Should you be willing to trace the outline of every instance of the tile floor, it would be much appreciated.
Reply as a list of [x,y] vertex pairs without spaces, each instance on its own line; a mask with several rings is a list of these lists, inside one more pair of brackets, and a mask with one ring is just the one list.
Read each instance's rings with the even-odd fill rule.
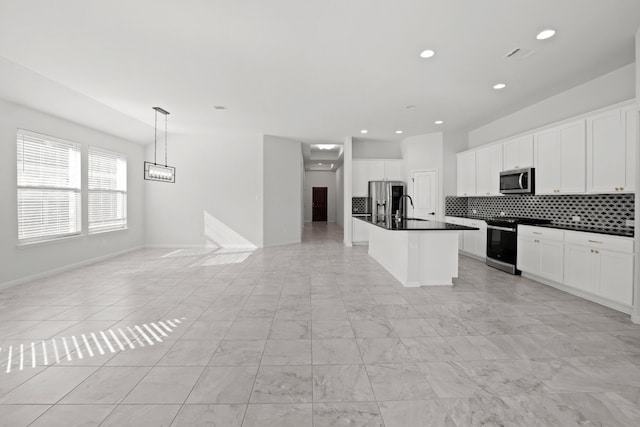
[[[64,426],[87,425],[118,426],[384,426],[388,427],[505,425],[516,426],[640,425],[640,327],[630,323],[627,316],[520,277],[512,277],[463,256],[460,261],[460,277],[453,288],[405,289],[368,256],[364,247],[344,248],[340,229],[331,224],[306,225],[303,244],[246,252],[190,250],[143,250],[73,271],[0,291],[0,426]],[[102,339],[103,355],[95,344],[60,347],[57,363],[50,347],[46,364],[37,344],[105,331],[113,353]],[[162,341],[149,345],[134,326],[182,318]],[[129,328],[133,349],[120,337],[125,350],[120,350],[109,332]],[[21,343],[24,347],[22,371],[16,354]],[[31,342],[35,342],[36,368],[32,367]],[[8,348],[16,349],[9,360]]]

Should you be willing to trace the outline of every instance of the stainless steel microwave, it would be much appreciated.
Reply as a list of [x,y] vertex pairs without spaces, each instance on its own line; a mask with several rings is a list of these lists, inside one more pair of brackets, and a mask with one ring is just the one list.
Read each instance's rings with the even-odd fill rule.
[[500,193],[505,194],[534,194],[535,172],[534,168],[525,168],[521,169],[500,172]]

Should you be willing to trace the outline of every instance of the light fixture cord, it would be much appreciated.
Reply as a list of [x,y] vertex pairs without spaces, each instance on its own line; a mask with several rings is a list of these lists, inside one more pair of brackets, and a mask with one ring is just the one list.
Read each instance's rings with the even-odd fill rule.
[[154,165],[157,164],[157,114],[158,114],[157,110],[154,109],[155,113],[154,136]]
[[165,166],[167,166],[167,140],[168,136],[167,127],[167,119],[168,114],[165,114]]

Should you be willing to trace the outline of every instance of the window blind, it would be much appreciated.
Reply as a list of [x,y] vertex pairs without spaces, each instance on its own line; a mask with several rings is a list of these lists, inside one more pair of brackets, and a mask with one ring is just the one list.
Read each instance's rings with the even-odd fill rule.
[[80,146],[74,143],[18,129],[17,138],[17,163],[18,239],[20,243],[25,243],[52,239],[81,233],[80,154]]
[[125,155],[92,147],[89,147],[88,156],[88,213],[89,233],[98,233],[119,230],[127,228],[127,164]]

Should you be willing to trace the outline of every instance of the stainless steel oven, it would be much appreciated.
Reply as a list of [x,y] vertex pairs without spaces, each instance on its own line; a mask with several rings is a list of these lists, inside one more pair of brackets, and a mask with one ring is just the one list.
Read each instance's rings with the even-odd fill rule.
[[525,169],[520,169],[500,172],[500,193],[505,194],[534,194],[535,176],[535,172],[534,168],[523,168]]
[[493,225],[487,224],[487,255],[486,259],[487,265],[494,267],[512,274],[520,274],[516,267],[517,257],[517,225],[507,226]]
[[486,261],[487,265],[494,267],[514,275],[518,275],[521,273],[517,268],[517,228],[518,224],[544,224],[552,222],[544,219],[509,217],[502,217],[496,217],[486,220],[487,224],[487,234]]

